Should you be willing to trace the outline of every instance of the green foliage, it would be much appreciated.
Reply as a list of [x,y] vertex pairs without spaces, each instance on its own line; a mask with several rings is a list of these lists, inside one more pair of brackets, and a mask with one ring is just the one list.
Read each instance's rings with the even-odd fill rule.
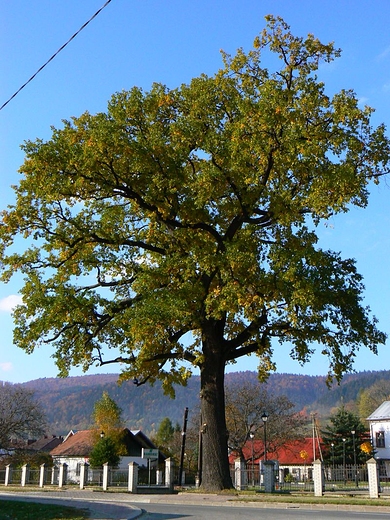
[[370,436],[365,426],[360,420],[359,416],[347,410],[343,406],[338,409],[336,413],[330,417],[330,425],[321,432],[322,438],[326,447],[325,456],[328,463],[343,464],[344,456],[346,464],[354,464],[354,441],[355,447],[356,460],[359,464],[364,462],[373,455],[372,450],[368,453],[362,449],[363,445],[369,440]]
[[99,439],[99,440],[94,446],[90,454],[89,461],[92,468],[97,468],[101,466],[106,463],[113,467],[117,467],[119,463],[120,459],[120,455],[118,453],[118,447],[116,442],[110,437],[105,435],[104,437]]

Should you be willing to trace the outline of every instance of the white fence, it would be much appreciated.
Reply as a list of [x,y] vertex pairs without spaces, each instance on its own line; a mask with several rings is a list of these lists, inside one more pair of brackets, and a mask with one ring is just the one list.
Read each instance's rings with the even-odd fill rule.
[[287,474],[273,461],[264,462],[261,466],[247,467],[243,461],[237,459],[231,473],[234,485],[237,490],[257,489],[269,493],[286,490],[312,492],[318,497],[328,491],[336,491],[346,493],[368,493],[371,498],[375,498],[382,494],[390,494],[390,478],[380,476],[379,465],[375,459],[371,459],[364,465],[325,466],[320,460],[316,461],[302,473],[302,479],[296,478],[291,474]]
[[[122,487],[132,493],[137,493],[138,488],[158,488],[168,490],[173,490],[174,468],[173,459],[167,459],[163,470],[158,470],[152,475],[149,469],[146,482],[142,471],[135,462],[129,462],[127,470],[111,468],[108,464],[104,464],[102,468],[96,469],[91,469],[87,463],[80,465],[80,475],[79,486],[81,490],[88,486],[102,487],[104,491],[111,487]],[[67,470],[67,464],[63,463],[49,468],[46,464],[42,464],[39,469],[31,469],[27,463],[20,468],[13,468],[12,465],[7,465],[5,469],[0,471],[0,485],[9,486],[19,486],[24,487],[28,485],[43,487],[54,486],[61,487],[74,483],[68,481]]]

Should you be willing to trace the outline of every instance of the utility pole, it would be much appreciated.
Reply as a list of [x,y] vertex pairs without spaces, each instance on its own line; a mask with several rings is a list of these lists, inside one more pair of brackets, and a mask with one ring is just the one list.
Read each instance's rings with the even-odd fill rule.
[[182,435],[181,452],[179,471],[179,486],[183,485],[182,484],[182,478],[184,461],[185,449],[186,433],[187,429],[188,413],[188,407],[186,407],[184,412],[184,416],[183,427],[181,435]]

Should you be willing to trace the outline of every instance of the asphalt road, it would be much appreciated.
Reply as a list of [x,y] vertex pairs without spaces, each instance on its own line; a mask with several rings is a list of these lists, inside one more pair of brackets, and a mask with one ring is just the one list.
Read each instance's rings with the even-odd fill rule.
[[355,520],[389,520],[390,514],[381,512],[365,512],[325,510],[321,511],[297,507],[271,508],[258,508],[242,506],[238,507],[215,506],[174,504],[149,504],[142,507],[144,513],[139,520],[260,520],[328,520],[332,519]]
[[0,490],[0,520],[1,518],[1,499],[23,500],[36,502],[64,504],[81,508],[88,508],[91,514],[90,518],[96,520],[132,520],[136,518],[143,520],[279,520],[326,520],[331,519],[354,520],[390,520],[390,500],[388,506],[384,507],[366,506],[354,506],[345,504],[333,505],[319,502],[312,504],[301,504],[262,502],[248,502],[238,501],[236,497],[214,494],[183,493],[168,495],[130,495],[126,493],[111,493],[95,492],[90,490],[65,489],[54,491],[43,490],[35,491],[12,492]]

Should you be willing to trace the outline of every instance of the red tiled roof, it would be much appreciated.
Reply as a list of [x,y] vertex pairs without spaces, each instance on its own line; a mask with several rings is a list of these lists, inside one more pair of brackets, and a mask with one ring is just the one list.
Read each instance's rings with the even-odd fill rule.
[[[274,448],[270,445],[267,450],[267,460],[278,460],[281,465],[293,465],[312,464],[314,459],[313,438],[305,438],[289,442],[278,448]],[[254,440],[253,443],[254,461],[257,463],[263,459],[264,447],[263,441],[259,440]],[[249,461],[252,456],[252,441],[248,440],[243,449],[244,458]],[[320,453],[318,445],[316,440],[315,445],[315,459],[320,458]],[[230,464],[237,458],[237,453],[232,452],[229,457]]]
[[[78,431],[70,431],[62,443],[50,451],[50,455],[54,457],[89,457],[97,438],[96,437],[96,430],[82,430]],[[123,441],[128,451],[128,455],[135,456],[141,456],[141,448],[155,448],[155,445],[139,430],[133,432],[126,428],[125,427],[124,432],[126,437]],[[159,452],[163,461],[167,457],[160,452]]]
[[93,446],[93,435],[94,430],[80,430],[67,437],[62,444],[59,445],[49,453],[53,456],[60,456],[69,457],[76,456],[87,457],[89,456]]

